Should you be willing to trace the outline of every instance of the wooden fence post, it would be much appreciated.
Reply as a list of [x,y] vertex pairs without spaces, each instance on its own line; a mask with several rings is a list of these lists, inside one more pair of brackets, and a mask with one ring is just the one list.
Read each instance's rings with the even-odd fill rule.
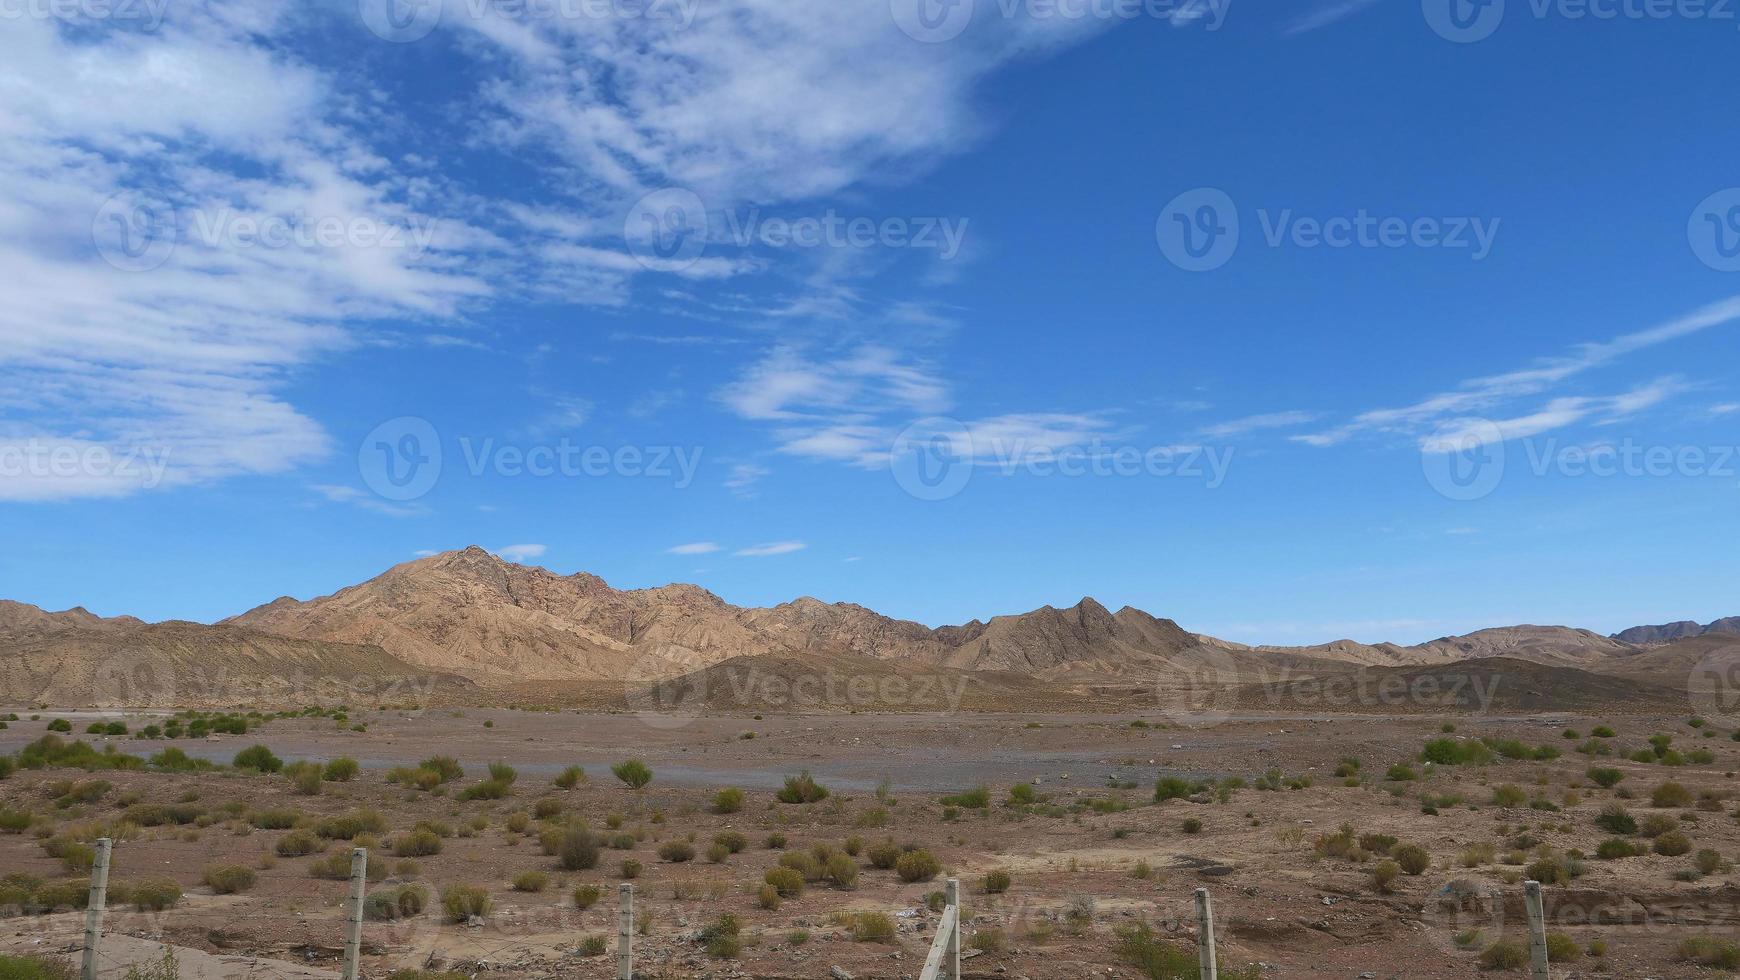
[[1209,891],[1205,888],[1199,888],[1194,891],[1198,923],[1199,970],[1202,980],[1217,980],[1217,958],[1212,903]]
[[353,849],[350,876],[350,896],[345,960],[342,975],[344,980],[360,980],[360,953],[366,886],[367,864],[367,849],[358,847]]
[[1531,959],[1531,980],[1549,980],[1549,964],[1546,941],[1541,884],[1535,880],[1525,881],[1525,908],[1529,926]]
[[959,878],[948,878],[945,887],[945,906],[956,910],[954,925],[944,951],[943,975],[947,980],[960,980],[960,943],[962,924],[960,916],[959,885]]
[[97,850],[90,880],[81,967],[81,980],[96,980],[98,947],[100,942],[103,915],[106,907],[106,890],[112,851],[112,839],[102,838],[97,841]]
[[633,971],[632,939],[634,928],[633,896],[634,890],[632,883],[624,883],[619,886],[619,907],[618,962],[618,980],[633,980]]

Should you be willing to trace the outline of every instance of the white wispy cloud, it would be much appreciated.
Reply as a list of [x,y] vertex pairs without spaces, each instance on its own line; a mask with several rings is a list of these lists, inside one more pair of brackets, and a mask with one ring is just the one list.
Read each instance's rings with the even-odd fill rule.
[[1562,396],[1525,408],[1517,404],[1589,371],[1612,363],[1627,355],[1740,320],[1740,297],[1730,297],[1660,324],[1606,341],[1579,345],[1570,352],[1515,371],[1470,379],[1451,391],[1437,393],[1409,406],[1365,411],[1344,424],[1320,431],[1291,437],[1300,443],[1321,447],[1334,446],[1358,436],[1374,433],[1400,433],[1440,447],[1453,444],[1446,434],[1466,436],[1476,428],[1490,434],[1495,424],[1505,439],[1522,438],[1587,419],[1611,422],[1653,405],[1690,387],[1678,378],[1662,378],[1616,394],[1597,396]]
[[1206,437],[1220,439],[1265,429],[1297,427],[1314,421],[1321,417],[1321,413],[1293,410],[1249,416],[1205,427],[1199,432]]
[[1335,23],[1354,15],[1375,4],[1379,0],[1333,0],[1333,2],[1321,3],[1311,10],[1291,21],[1283,28],[1282,33],[1289,36],[1310,32]]
[[428,515],[432,511],[426,506],[415,503],[398,503],[385,500],[372,493],[353,487],[339,485],[313,484],[309,488],[330,502],[345,504],[393,517],[415,517]]
[[666,549],[666,554],[679,555],[695,555],[715,553],[721,549],[716,542],[706,541],[682,544]]
[[732,553],[739,557],[759,557],[783,555],[802,550],[808,546],[803,541],[781,541],[762,544],[744,548]]
[[533,543],[508,545],[497,550],[496,554],[504,560],[517,563],[522,563],[530,559],[542,557],[547,551],[547,545]]

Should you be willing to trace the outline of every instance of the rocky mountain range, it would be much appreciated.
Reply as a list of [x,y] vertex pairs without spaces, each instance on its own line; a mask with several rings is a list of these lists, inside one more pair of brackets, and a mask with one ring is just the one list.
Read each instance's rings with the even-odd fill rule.
[[696,585],[621,590],[588,573],[561,575],[473,547],[410,561],[331,595],[305,600],[284,597],[214,625],[99,617],[79,608],[57,613],[0,600],[0,695],[36,701],[126,700],[166,676],[176,690],[209,686],[209,673],[260,678],[252,694],[282,690],[295,677],[377,678],[384,688],[437,679],[444,692],[461,698],[517,686],[650,684],[739,664],[827,664],[830,670],[855,661],[866,675],[890,671],[997,678],[1030,699],[1046,685],[1078,692],[1111,691],[1147,684],[1228,684],[1386,668],[1434,668],[1496,658],[1570,670],[1636,676],[1631,668],[1687,662],[1676,646],[1739,632],[1740,619],[1631,629],[1611,637],[1558,625],[1501,627],[1409,646],[1345,641],[1302,647],[1248,646],[1186,631],[1176,623],[1128,606],[1113,612],[1094,600],[937,628],[885,616],[862,606],[803,598],[768,608],[739,608]]
[[1724,618],[1702,625],[1692,621],[1682,621],[1661,625],[1632,627],[1614,635],[1614,639],[1628,644],[1647,645],[1670,642],[1681,639],[1717,634],[1729,634],[1740,635],[1740,616]]

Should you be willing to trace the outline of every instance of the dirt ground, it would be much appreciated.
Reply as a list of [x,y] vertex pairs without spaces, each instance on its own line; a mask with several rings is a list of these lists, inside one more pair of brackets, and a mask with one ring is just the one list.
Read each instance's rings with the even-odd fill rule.
[[[251,734],[171,743],[71,735],[144,755],[170,744],[220,763],[258,742],[286,760],[357,758],[362,774],[304,796],[281,774],[21,771],[0,783],[0,806],[36,815],[34,827],[0,835],[0,872],[83,884],[43,848],[55,836],[117,835],[112,882],[172,877],[186,894],[161,913],[111,909],[103,960],[112,976],[170,944],[182,952],[183,976],[320,977],[338,970],[347,882],[311,876],[312,856],[277,857],[276,842],[294,831],[254,829],[247,815],[265,809],[299,810],[306,823],[366,808],[380,812],[388,828],[369,855],[386,876],[369,887],[482,885],[494,903],[481,925],[446,922],[437,897],[419,917],[364,926],[366,975],[418,967],[500,977],[613,977],[617,887],[624,858],[645,866],[634,883],[647,931],[636,939],[637,967],[645,977],[829,977],[834,967],[861,978],[917,977],[938,917],[924,902],[952,874],[962,882],[970,976],[1045,979],[1146,976],[1116,952],[1118,930],[1140,923],[1184,949],[1194,945],[1193,890],[1206,886],[1215,899],[1222,969],[1256,965],[1263,977],[1422,978],[1480,976],[1479,951],[1502,937],[1523,938],[1522,871],[1544,855],[1583,852],[1579,876],[1545,890],[1550,929],[1574,940],[1578,959],[1555,967],[1554,977],[1672,978],[1714,975],[1675,954],[1687,936],[1735,937],[1740,895],[1726,862],[1740,858],[1740,825],[1733,815],[1740,746],[1720,724],[1694,730],[1685,718],[1455,718],[1453,740],[1490,736],[1559,748],[1558,759],[1429,768],[1415,760],[1447,718],[1230,718],[1202,728],[1156,727],[1138,715],[869,715],[676,718],[476,710],[351,713],[368,732],[341,731],[326,719],[274,720]],[[756,893],[783,853],[862,840],[855,889],[815,881],[775,910],[762,908]],[[539,820],[514,818],[543,799],[597,831],[639,837],[629,849],[605,849],[594,869],[566,872],[539,846]],[[1692,853],[1598,860],[1596,814],[1618,801],[1641,823],[1653,815],[1677,823]],[[1343,825],[1424,848],[1431,865],[1380,890],[1372,878],[1382,855],[1319,856],[1317,842]],[[0,912],[0,950],[77,953],[82,914]],[[935,880],[910,883],[867,862],[868,846],[887,841],[929,849],[945,868]],[[432,793],[387,783],[386,771],[439,753],[459,759],[466,774]],[[209,816],[189,826],[120,824],[126,805],[189,800]],[[25,717],[0,733],[0,752],[15,752],[60,716],[79,733],[98,714],[17,710]],[[1654,733],[1672,733],[1676,750],[1709,750],[1714,761],[1673,767],[1624,760]],[[410,867],[386,845],[423,819],[458,830]],[[728,912],[741,920],[743,948],[736,958],[713,959],[695,937]],[[1159,777],[1244,780],[1243,788],[1154,803]],[[210,865],[247,865],[259,878],[244,894],[218,895],[200,881]],[[832,793],[822,802],[788,805],[773,798],[784,777],[807,770]],[[888,942],[854,942],[842,914],[886,912],[899,929]],[[498,760],[518,768],[506,799],[458,800]],[[57,807],[55,782],[95,779],[112,784],[97,799]],[[610,764],[643,758],[656,776],[639,792],[612,778]],[[1602,722],[1617,729],[1616,754],[1595,759],[1575,749]],[[715,864],[704,853],[718,833],[740,832],[749,846]],[[1650,792],[1669,779],[1691,791],[1689,806],[1653,807]],[[660,859],[660,845],[693,837],[698,856],[681,864]],[[740,812],[714,813],[713,792],[727,786],[747,792]],[[990,806],[948,805],[942,796],[987,785]],[[1594,764],[1625,773],[1617,788],[1599,789],[1584,773]],[[543,892],[513,891],[512,879],[534,869],[551,877]],[[599,885],[604,897],[584,911],[570,897],[578,884]],[[570,790],[550,781],[573,763],[589,777]],[[1308,786],[1257,789],[1269,769]],[[1690,873],[1701,848],[1722,859],[1710,874]],[[986,874],[1008,871],[1008,891],[986,895]],[[1527,803],[1495,803],[1498,786],[1517,786]],[[607,937],[609,953],[584,956],[587,937]],[[1385,779],[1396,763],[1411,763],[1419,779]],[[1017,783],[1038,794],[1031,806],[1009,802]],[[1332,775],[1346,757],[1360,760],[1357,778]],[[139,729],[145,715],[103,713]]]

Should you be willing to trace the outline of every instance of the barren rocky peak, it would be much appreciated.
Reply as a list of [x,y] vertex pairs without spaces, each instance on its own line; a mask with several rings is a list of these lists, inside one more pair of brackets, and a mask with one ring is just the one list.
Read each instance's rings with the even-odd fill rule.
[[1688,620],[1665,624],[1633,627],[1614,634],[1613,639],[1627,643],[1639,645],[1652,645],[1671,642],[1676,640],[1715,634],[1740,634],[1740,617],[1726,617],[1712,622],[1707,625]]
[[142,621],[130,616],[108,618],[97,616],[79,605],[60,612],[51,612],[29,604],[8,600],[0,600],[0,632],[40,631],[47,632],[67,630],[123,629],[141,625]]

